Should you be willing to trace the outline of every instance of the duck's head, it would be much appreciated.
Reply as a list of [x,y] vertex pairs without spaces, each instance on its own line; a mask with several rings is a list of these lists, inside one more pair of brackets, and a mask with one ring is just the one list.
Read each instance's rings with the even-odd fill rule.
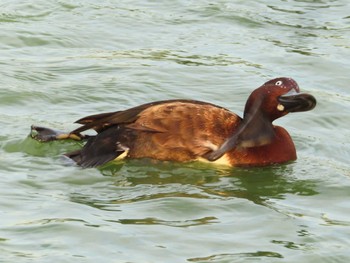
[[256,119],[258,117],[270,122],[291,112],[297,112],[308,111],[312,109],[316,106],[316,100],[311,94],[301,93],[299,87],[294,79],[282,77],[268,81],[252,92],[246,103],[244,114],[244,118],[245,122],[250,122],[252,118]]
[[217,150],[210,152],[207,156],[209,160],[216,160],[226,152],[236,147],[256,147],[268,144],[272,142],[275,136],[274,127],[272,123],[274,120],[291,112],[297,112],[308,111],[312,109],[316,106],[316,100],[312,95],[300,92],[298,84],[291,78],[282,77],[268,81],[252,92],[248,99],[245,107],[243,120],[232,136],[227,139]]

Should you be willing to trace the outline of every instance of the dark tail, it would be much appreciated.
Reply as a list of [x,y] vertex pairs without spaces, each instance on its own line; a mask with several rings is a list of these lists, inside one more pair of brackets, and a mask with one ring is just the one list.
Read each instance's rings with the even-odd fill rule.
[[118,141],[119,127],[115,126],[108,129],[102,132],[95,136],[90,136],[87,141],[87,142],[81,150],[74,151],[66,154],[65,155],[73,160],[80,166],[84,168],[94,167],[102,165],[106,163],[115,159],[127,150],[127,148],[122,146]]
[[63,140],[67,139],[80,140],[87,140],[87,142],[82,149],[67,153],[64,155],[71,159],[75,162],[80,166],[84,168],[100,166],[116,158],[129,148],[124,146],[119,142],[120,128],[116,126],[111,127],[94,136],[84,135],[77,133],[66,133],[43,127],[34,126],[31,126],[31,131],[30,135],[32,138],[41,142],[46,142],[56,140]]

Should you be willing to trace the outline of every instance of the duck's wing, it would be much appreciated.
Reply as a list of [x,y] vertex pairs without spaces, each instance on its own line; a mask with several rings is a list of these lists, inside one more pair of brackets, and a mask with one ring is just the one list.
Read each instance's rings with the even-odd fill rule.
[[224,109],[224,108],[208,103],[199,101],[191,100],[167,100],[163,101],[158,101],[145,104],[138,106],[122,111],[109,112],[100,114],[92,115],[80,119],[75,122],[83,125],[70,133],[78,134],[82,132],[87,130],[92,129],[99,133],[109,127],[115,125],[122,124],[126,124],[135,122],[145,110],[150,109],[156,106],[177,103],[201,105],[210,105],[219,108]]
[[111,126],[124,123],[130,123],[134,121],[138,118],[138,114],[143,111],[146,107],[146,105],[143,105],[123,111],[111,112],[93,115],[88,116],[78,120],[75,122],[83,125],[71,132],[74,133],[80,133],[87,130],[92,129],[99,133]]
[[155,105],[142,111],[134,122],[123,125],[132,131],[135,136],[129,155],[136,158],[147,157],[164,160],[189,161],[204,156],[204,154],[217,149],[235,130],[241,121],[240,117],[224,108],[216,106],[212,104],[184,101],[173,101]]

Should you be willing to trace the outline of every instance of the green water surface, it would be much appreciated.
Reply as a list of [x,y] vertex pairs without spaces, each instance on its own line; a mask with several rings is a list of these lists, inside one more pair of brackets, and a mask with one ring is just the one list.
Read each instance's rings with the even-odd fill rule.
[[[0,2],[0,212],[0,262],[163,262],[350,262],[350,152],[349,147],[350,129],[350,2],[346,0],[298,0],[244,1],[234,0],[168,1],[58,0],[4,1]],[[313,111],[289,115],[275,122],[290,131],[296,146],[299,160],[288,164],[262,168],[228,168],[196,163],[183,164],[154,162],[147,160],[131,160],[107,165],[99,169],[81,169],[62,159],[62,153],[82,147],[78,142],[54,142],[43,144],[27,138],[30,125],[35,124],[65,130],[77,127],[73,122],[86,115],[123,109],[156,100],[180,98],[203,100],[226,107],[241,115],[246,99],[251,91],[269,79],[282,76],[292,77],[298,82],[301,90],[313,94],[319,102]]]

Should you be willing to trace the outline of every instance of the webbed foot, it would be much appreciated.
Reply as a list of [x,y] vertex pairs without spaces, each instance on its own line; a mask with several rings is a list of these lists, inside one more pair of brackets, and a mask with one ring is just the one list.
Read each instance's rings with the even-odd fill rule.
[[31,128],[30,137],[36,140],[41,142],[45,142],[57,140],[71,139],[76,140],[82,140],[84,137],[81,135],[70,133],[66,133],[61,131],[57,131],[52,129],[32,125]]

